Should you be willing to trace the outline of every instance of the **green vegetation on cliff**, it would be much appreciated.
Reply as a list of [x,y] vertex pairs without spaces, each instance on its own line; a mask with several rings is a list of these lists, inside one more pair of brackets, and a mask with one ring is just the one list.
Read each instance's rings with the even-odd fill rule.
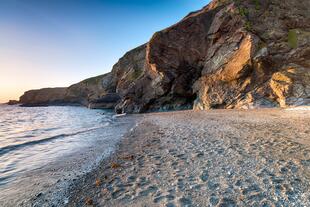
[[297,48],[298,44],[297,46],[297,34],[295,30],[289,30],[288,35],[288,43],[291,48]]
[[106,75],[100,75],[98,76],[89,78],[82,81],[82,83],[83,83],[87,85],[93,85],[98,84],[101,79],[102,81],[102,78]]

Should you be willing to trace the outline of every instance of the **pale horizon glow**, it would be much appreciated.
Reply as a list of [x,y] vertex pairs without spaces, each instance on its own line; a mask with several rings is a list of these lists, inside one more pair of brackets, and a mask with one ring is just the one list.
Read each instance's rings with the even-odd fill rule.
[[209,0],[105,0],[92,0],[88,1],[78,0],[30,0],[26,1],[20,0],[0,0],[0,103],[13,99],[17,100],[26,90],[50,87],[67,87],[84,79],[109,72],[118,59],[126,52],[148,41],[154,32],[161,30],[179,21],[190,12],[200,9],[207,4]]

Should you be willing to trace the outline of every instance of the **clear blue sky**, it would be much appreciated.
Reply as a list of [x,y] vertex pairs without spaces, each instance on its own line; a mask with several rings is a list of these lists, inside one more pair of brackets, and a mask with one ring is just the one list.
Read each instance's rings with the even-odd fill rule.
[[110,71],[114,63],[127,51],[148,41],[154,32],[161,30],[175,23],[192,11],[197,10],[208,4],[209,0],[90,0],[0,0],[0,102],[17,98],[26,90],[44,87],[67,86],[89,77],[102,74]]

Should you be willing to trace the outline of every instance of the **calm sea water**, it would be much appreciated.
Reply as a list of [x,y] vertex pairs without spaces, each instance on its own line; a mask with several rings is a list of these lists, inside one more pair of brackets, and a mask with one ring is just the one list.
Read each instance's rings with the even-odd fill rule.
[[52,163],[57,163],[57,160],[63,159],[68,160],[73,159],[71,155],[75,152],[74,159],[66,165],[67,171],[81,170],[82,167],[94,163],[94,159],[101,159],[103,155],[110,153],[116,143],[118,138],[115,132],[125,131],[128,129],[117,127],[125,124],[115,119],[112,112],[100,110],[92,110],[81,107],[41,107],[27,108],[15,106],[0,105],[0,191],[7,192],[5,196],[9,195],[11,188],[15,188],[14,191],[19,190],[24,187],[13,185],[20,179],[37,171],[45,168]]

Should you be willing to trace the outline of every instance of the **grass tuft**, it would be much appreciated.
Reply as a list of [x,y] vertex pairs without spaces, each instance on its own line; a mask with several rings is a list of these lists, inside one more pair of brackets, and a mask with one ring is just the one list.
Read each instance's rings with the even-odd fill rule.
[[260,10],[260,4],[259,0],[253,0],[255,5],[255,9],[258,10]]
[[245,23],[245,29],[249,31],[252,29],[252,25],[251,22],[247,21]]
[[89,78],[82,81],[82,83],[86,84],[87,85],[93,85],[98,84],[98,83],[104,76],[105,75],[100,75],[98,76]]
[[297,38],[297,34],[295,30],[289,30],[288,35],[288,43],[291,48],[297,48],[298,44]]
[[249,14],[249,10],[247,8],[241,7],[237,10],[239,10],[239,14],[242,16],[247,17]]

